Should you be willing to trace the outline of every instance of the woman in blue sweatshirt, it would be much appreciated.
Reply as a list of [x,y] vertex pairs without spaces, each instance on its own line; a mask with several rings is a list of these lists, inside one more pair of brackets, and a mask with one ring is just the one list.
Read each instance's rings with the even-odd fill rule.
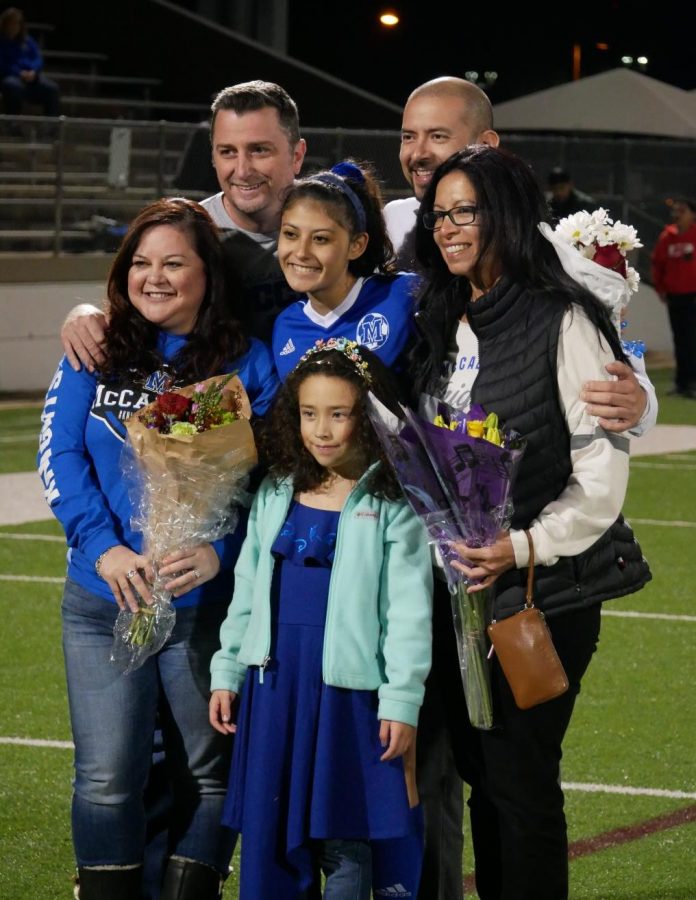
[[9,7],[0,16],[0,91],[3,96],[6,115],[17,115],[21,113],[23,101],[28,100],[39,105],[43,108],[45,115],[57,116],[59,112],[59,89],[57,84],[43,74],[43,59],[37,43],[28,35],[23,13],[19,8]]
[[229,832],[219,826],[227,779],[229,747],[208,725],[208,668],[231,592],[232,571],[241,541],[238,533],[165,559],[159,572],[170,576],[177,617],[173,634],[161,650],[128,676],[109,663],[114,623],[120,607],[136,608],[135,590],[148,599],[148,561],[130,521],[133,510],[119,464],[128,417],[153,399],[172,377],[179,385],[235,370],[246,388],[255,415],[263,415],[278,384],[270,353],[262,343],[245,337],[232,316],[218,235],[205,209],[188,200],[161,200],[144,209],[131,225],[112,267],[108,284],[109,319],[106,359],[99,373],[76,372],[62,360],[46,395],[38,463],[50,507],[65,529],[68,545],[68,569],[63,601],[63,639],[75,754],[75,775],[72,820],[82,899],[138,897],[146,830],[142,794],[149,770],[156,711],[160,709],[164,746],[174,792],[169,832],[169,857],[161,898],[217,898],[231,851]]

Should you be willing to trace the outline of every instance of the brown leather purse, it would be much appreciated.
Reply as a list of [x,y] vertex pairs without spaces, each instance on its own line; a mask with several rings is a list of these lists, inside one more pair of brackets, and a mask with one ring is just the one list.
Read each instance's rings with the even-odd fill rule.
[[565,671],[556,651],[543,612],[535,607],[533,600],[534,562],[534,549],[530,534],[525,530],[529,546],[529,564],[524,609],[505,619],[491,622],[487,631],[504,674],[512,691],[517,707],[527,709],[557,697],[567,691],[569,684]]

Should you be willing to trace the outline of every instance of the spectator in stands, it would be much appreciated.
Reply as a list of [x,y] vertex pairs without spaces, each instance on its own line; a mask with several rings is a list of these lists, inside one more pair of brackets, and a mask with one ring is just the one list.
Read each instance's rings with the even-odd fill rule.
[[696,199],[677,199],[669,201],[673,224],[666,226],[659,238],[652,255],[653,284],[662,301],[667,305],[673,337],[675,358],[675,385],[669,393],[690,398],[696,397]]
[[559,220],[582,210],[592,211],[597,205],[595,200],[590,196],[580,191],[574,186],[570,173],[564,168],[557,166],[552,169],[548,176],[549,196],[548,201],[554,220]]
[[23,103],[28,101],[41,107],[45,115],[56,117],[59,113],[59,89],[57,84],[43,74],[43,59],[36,41],[28,34],[23,12],[19,8],[11,7],[0,14],[0,90],[3,96],[5,113],[9,115],[21,115]]

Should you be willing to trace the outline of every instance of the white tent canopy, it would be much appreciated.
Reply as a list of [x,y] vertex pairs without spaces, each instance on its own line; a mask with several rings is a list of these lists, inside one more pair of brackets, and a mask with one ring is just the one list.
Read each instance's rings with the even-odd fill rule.
[[495,128],[505,131],[518,131],[525,130],[574,132],[583,131],[619,133],[696,139],[696,94],[673,86],[628,69],[620,68],[527,95],[495,106],[494,111]]

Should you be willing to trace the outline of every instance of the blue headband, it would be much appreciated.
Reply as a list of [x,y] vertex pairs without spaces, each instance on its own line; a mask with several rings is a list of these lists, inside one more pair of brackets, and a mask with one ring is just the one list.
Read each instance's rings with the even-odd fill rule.
[[353,189],[347,183],[345,178],[350,177],[357,181],[364,182],[363,174],[359,168],[350,163],[339,163],[329,172],[311,176],[311,180],[320,182],[336,188],[346,196],[354,210],[357,218],[358,228],[360,232],[366,231],[366,215],[364,207],[360,199]]

